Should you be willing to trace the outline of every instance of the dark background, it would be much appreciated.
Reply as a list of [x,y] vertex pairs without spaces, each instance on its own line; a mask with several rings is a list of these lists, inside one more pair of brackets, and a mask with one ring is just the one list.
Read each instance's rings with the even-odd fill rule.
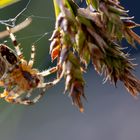
[[[103,77],[101,77],[94,71],[92,65],[84,76],[86,81],[86,85],[85,92],[89,102],[84,101],[85,109],[85,113],[80,113],[75,107],[71,105],[70,98],[63,94],[64,86],[64,81],[57,85],[53,88],[48,90],[44,98],[38,103],[33,106],[29,106],[15,105],[9,104],[2,100],[0,102],[0,139],[3,140],[72,140],[136,140],[140,140],[140,99],[136,100],[124,89],[122,83],[118,83],[117,89],[108,83],[102,84]],[[23,51],[26,58],[28,61],[30,54],[30,50],[32,43],[40,37],[33,37],[33,35],[37,35],[52,31],[54,26],[55,18],[53,11],[53,5],[51,0],[32,0],[27,10],[17,19],[17,23],[22,21],[29,16],[34,15],[40,18],[34,17],[31,25],[20,32],[16,33],[17,39],[22,45]],[[37,49],[35,66],[41,70],[50,67],[50,58],[48,50],[49,48],[49,42],[48,40],[51,34],[49,34],[36,43]],[[15,16],[24,8],[28,1],[29,0],[23,0],[19,2],[6,8],[0,9],[0,19],[8,19]],[[130,10],[130,15],[135,17],[135,21],[140,23],[140,14],[139,1],[133,0],[128,0],[126,1],[121,1],[123,6]],[[137,57],[135,62],[140,64],[139,50],[135,51],[130,49],[131,57]],[[140,66],[137,65],[135,73],[140,80]],[[3,43],[4,40],[8,40],[6,44],[12,47],[12,43],[11,43],[9,38],[6,38],[0,42]],[[5,27],[1,25],[0,30],[5,30]],[[140,35],[140,27],[136,31]]]

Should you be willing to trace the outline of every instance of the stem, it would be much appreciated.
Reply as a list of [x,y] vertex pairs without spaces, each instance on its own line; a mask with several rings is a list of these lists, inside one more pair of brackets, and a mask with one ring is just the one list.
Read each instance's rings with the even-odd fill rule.
[[59,15],[60,11],[59,3],[58,0],[53,0],[55,12],[56,19],[58,15]]

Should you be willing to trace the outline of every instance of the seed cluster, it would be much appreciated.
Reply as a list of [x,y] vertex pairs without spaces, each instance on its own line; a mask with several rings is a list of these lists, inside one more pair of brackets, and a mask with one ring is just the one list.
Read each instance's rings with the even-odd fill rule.
[[84,91],[84,85],[83,74],[86,70],[91,60],[94,67],[98,74],[105,75],[104,82],[108,80],[115,85],[118,80],[122,81],[125,87],[131,95],[136,96],[140,93],[140,81],[131,73],[134,68],[135,64],[133,64],[128,54],[124,52],[124,48],[120,45],[122,40],[125,39],[132,47],[136,47],[135,42],[140,43],[140,37],[131,29],[140,25],[133,21],[133,17],[129,17],[128,12],[125,8],[121,6],[118,0],[86,0],[87,4],[87,8],[82,8],[78,7],[74,1],[70,1],[59,3],[60,8],[60,12],[57,18],[56,22],[55,29],[51,38],[50,53],[53,60],[57,58],[57,64],[59,64],[58,72],[64,70],[65,84],[65,91],[69,91],[69,94],[72,98],[73,104],[79,107],[81,113],[84,109],[81,101],[81,97],[85,98]]

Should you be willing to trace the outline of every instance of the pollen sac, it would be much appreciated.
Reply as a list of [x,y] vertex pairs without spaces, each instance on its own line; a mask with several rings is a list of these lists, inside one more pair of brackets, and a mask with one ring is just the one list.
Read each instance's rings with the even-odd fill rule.
[[17,61],[17,57],[13,51],[7,46],[3,44],[0,44],[0,54],[3,59],[5,59],[5,63],[12,65],[17,63],[18,59]]

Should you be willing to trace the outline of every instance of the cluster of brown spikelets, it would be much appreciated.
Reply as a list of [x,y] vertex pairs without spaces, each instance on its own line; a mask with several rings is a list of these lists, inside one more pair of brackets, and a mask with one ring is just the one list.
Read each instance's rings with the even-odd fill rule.
[[118,0],[86,0],[87,4],[87,8],[82,8],[78,7],[74,1],[70,0],[64,1],[57,1],[60,8],[60,12],[56,20],[55,29],[51,38],[50,52],[52,60],[57,59],[57,63],[59,67],[58,76],[64,71],[65,83],[65,91],[69,91],[69,94],[71,97],[74,105],[78,106],[81,112],[85,111],[84,110],[81,100],[81,96],[85,98],[84,91],[84,87],[85,83],[83,77],[83,72],[85,72],[91,60],[96,71],[100,74],[104,74],[105,80],[109,80],[116,85],[117,81],[119,80],[123,82],[126,89],[130,92],[132,96],[137,96],[140,91],[140,81],[130,72],[134,69],[134,65],[128,55],[123,52],[123,47],[120,45],[123,38],[125,38],[129,44],[135,47],[135,41],[140,43],[140,38],[137,34],[132,31],[132,28],[139,26],[139,24],[136,24],[132,19],[134,18],[128,16],[128,12],[120,4]]

